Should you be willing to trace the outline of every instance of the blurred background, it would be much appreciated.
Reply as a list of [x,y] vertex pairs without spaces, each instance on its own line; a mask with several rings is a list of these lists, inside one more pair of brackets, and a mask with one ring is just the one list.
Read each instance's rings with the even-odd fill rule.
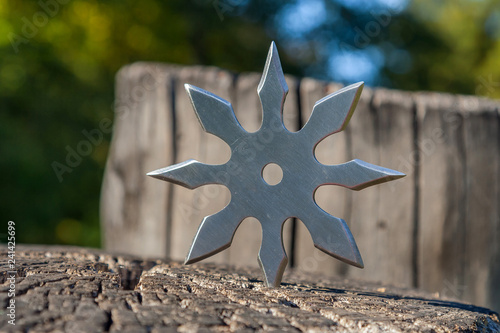
[[[0,209],[3,221],[15,220],[18,242],[71,244],[97,247],[101,244],[99,222],[99,196],[111,133],[98,137],[85,156],[67,162],[68,157],[94,128],[103,128],[102,120],[113,119],[114,76],[120,67],[135,61],[156,61],[188,65],[192,64],[211,65],[235,71],[261,71],[271,40],[276,40],[285,73],[345,83],[363,80],[370,86],[381,86],[405,90],[432,90],[500,98],[500,0],[387,0],[308,0],[286,1],[234,0],[143,0],[139,1],[125,0],[0,0],[0,172],[3,184],[0,194]],[[1,234],[0,241],[5,241],[6,234]]]

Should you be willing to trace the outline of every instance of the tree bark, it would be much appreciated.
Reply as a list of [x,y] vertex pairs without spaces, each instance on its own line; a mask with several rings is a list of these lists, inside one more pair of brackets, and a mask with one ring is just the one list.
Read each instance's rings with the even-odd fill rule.
[[[109,331],[133,332],[206,331],[226,332],[241,331],[270,331],[289,332],[312,331],[372,332],[381,331],[410,332],[498,332],[500,328],[498,315],[490,310],[449,299],[437,298],[430,294],[411,289],[405,289],[351,280],[343,280],[307,275],[292,271],[285,274],[284,282],[280,288],[268,288],[263,285],[260,270],[253,268],[238,268],[216,264],[200,264],[185,266],[178,262],[155,259],[146,259],[128,255],[116,255],[97,250],[65,246],[22,246],[16,247],[16,326],[9,324],[5,312],[0,318],[0,332],[35,331],[105,332]],[[2,283],[0,297],[5,309],[10,300],[8,293],[10,286],[8,279],[7,251],[3,250],[1,259],[0,278]]]

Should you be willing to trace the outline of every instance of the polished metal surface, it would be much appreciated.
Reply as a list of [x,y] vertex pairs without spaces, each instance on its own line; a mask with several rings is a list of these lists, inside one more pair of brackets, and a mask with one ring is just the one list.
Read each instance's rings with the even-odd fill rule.
[[[308,229],[317,248],[334,257],[352,265],[362,268],[363,262],[353,237],[345,221],[330,215],[317,206],[314,200],[314,193],[320,185],[332,184],[358,190],[402,177],[402,173],[357,160],[338,165],[324,165],[318,162],[314,155],[315,146],[325,137],[343,130],[354,112],[363,87],[363,83],[353,84],[327,96],[316,103],[310,118],[303,128],[297,132],[290,132],[284,127],[282,117],[283,104],[288,91],[275,44],[272,42],[258,90],[263,110],[262,127],[252,134],[243,129],[236,118],[230,103],[202,89],[186,84],[185,87],[201,124],[204,130],[219,137],[229,145],[232,153],[229,161],[221,165],[209,165],[190,160],[148,173],[150,176],[192,189],[207,184],[222,184],[230,190],[231,199],[228,205],[218,213],[205,217],[198,229],[185,263],[190,264],[214,255],[230,246],[235,232],[242,220],[248,217],[255,217],[260,221],[262,228],[262,242],[259,254],[259,261],[268,286],[279,286],[288,260],[283,246],[282,235],[283,224],[290,217],[299,218]],[[281,182],[271,186],[263,180],[262,169],[270,163],[274,163],[281,167],[283,174]]]

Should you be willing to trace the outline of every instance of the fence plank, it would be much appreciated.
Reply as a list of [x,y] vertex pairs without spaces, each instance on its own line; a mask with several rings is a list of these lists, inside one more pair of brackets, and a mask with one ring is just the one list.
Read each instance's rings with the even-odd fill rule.
[[462,297],[464,284],[465,226],[465,163],[463,128],[463,115],[457,112],[457,106],[456,99],[450,95],[427,93],[421,93],[416,98],[418,111],[420,148],[420,192],[419,251],[418,255],[419,263],[419,286],[429,291],[438,292],[447,296]]
[[485,286],[489,285],[494,286],[500,285],[500,276],[494,262],[498,239],[497,231],[500,223],[499,193],[500,163],[499,129],[500,125],[497,109],[497,105],[489,101],[472,97],[460,97],[459,102],[460,109],[464,112],[465,163],[466,195],[465,255],[464,299],[480,304],[490,304],[500,309],[500,301]]
[[[377,272],[382,272],[379,281],[387,281],[394,284],[412,286],[414,280],[413,261],[415,239],[414,234],[415,215],[413,210],[415,202],[415,181],[414,176],[415,166],[412,166],[406,177],[396,181],[376,186],[379,193],[378,217],[376,223],[380,238],[386,245],[379,249],[381,262],[377,264]],[[378,146],[381,166],[400,171],[402,167],[402,158],[411,154],[414,150],[414,135],[415,105],[411,94],[384,89],[376,89],[373,100],[373,106],[379,112],[378,135]],[[368,268],[364,277],[373,277]]]
[[[185,68],[180,71],[176,80],[175,88],[176,122],[176,164],[191,158],[202,162],[216,164],[223,163],[229,159],[229,147],[221,140],[203,131],[183,85],[187,83],[209,91],[229,101],[232,93],[232,74],[216,68],[197,67],[195,68]],[[188,252],[197,230],[204,217],[216,213],[224,207],[229,200],[229,191],[221,186],[213,185],[208,185],[192,190],[177,186],[173,186],[173,192],[172,219],[170,241],[171,240],[170,258],[176,260],[184,260]],[[225,262],[227,258],[227,253],[222,252],[206,260],[213,262]]]
[[[379,244],[375,243],[376,239],[373,235],[371,228],[366,227],[372,225],[375,216],[378,202],[377,187],[370,187],[358,192],[351,191],[348,194],[350,197],[343,216],[348,224],[359,249],[365,265],[365,269],[361,269],[347,265],[341,268],[344,276],[362,276],[374,261],[371,260],[379,260],[375,248]],[[348,152],[346,157],[350,160],[354,158],[360,159],[373,164],[380,164],[378,150],[376,144],[376,126],[377,120],[376,113],[371,108],[371,103],[373,96],[373,90],[365,86],[357,107],[346,129],[348,134]]]
[[[486,288],[489,292],[489,301],[486,303],[498,312],[500,312],[500,288],[499,284],[500,278],[500,162],[497,171],[497,179],[496,202],[497,212],[495,229],[493,231],[494,236],[492,241],[490,261],[489,265],[490,269],[490,274],[488,284]],[[500,106],[497,102],[497,122],[498,126],[496,135],[498,144],[497,152],[500,151]]]
[[138,63],[123,68],[117,76],[117,94],[113,140],[107,162],[101,197],[101,218],[106,248],[114,251],[139,255],[164,256],[168,255],[167,223],[167,214],[166,209],[170,188],[144,175],[159,165],[170,165],[173,161],[172,136],[172,112],[169,101],[170,85],[170,76],[174,69],[163,65]]
[[[414,183],[410,176],[391,183],[378,185],[352,194],[351,219],[352,231],[365,262],[365,268],[361,270],[353,267],[348,267],[348,276],[403,285],[411,285],[412,281],[413,213],[412,209],[413,205]],[[413,146],[413,104],[410,94],[395,94],[390,91],[379,89],[372,91],[366,89],[366,93],[359,103],[357,112],[351,121],[352,156],[374,164],[398,170],[400,166],[399,157],[410,153]]]

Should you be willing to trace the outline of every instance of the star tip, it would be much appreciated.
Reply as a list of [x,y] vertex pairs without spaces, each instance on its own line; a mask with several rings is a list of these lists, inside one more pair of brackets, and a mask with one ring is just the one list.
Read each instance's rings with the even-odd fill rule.
[[279,288],[281,285],[281,281],[279,282],[266,281],[265,284],[266,287],[269,288]]
[[206,258],[206,256],[201,256],[193,257],[190,252],[184,261],[184,265],[188,265],[193,264]]
[[402,178],[406,176],[406,174],[400,172],[395,170],[392,170],[392,175],[391,175],[393,179],[397,179]]
[[191,257],[191,253],[189,253],[185,259],[184,261],[184,265],[188,265],[192,264],[196,262],[196,260],[195,260]]
[[273,40],[271,44],[267,57],[263,72],[261,79],[257,88],[259,95],[264,87],[265,83],[270,80],[275,82],[272,84],[278,84],[281,88],[285,94],[288,93],[288,86],[286,82],[280,60],[278,51],[276,45]]
[[190,84],[186,83],[185,82],[184,87],[190,97],[193,92],[196,93],[205,93],[206,91],[200,88]]
[[148,176],[156,179],[163,180],[168,180],[160,174],[153,174],[149,173],[149,174],[146,175]]
[[194,245],[193,243],[192,247],[186,257],[184,261],[185,266],[186,265],[189,265],[197,262],[202,260],[206,258],[207,256],[196,254],[193,250]]
[[155,171],[151,171],[145,174],[148,176],[153,177],[154,177],[158,176],[159,172],[158,174],[158,170],[153,170]]
[[152,171],[148,172],[146,175],[150,177],[165,181],[170,181],[169,177],[167,175],[167,168],[162,168]]
[[351,246],[353,247],[352,250],[351,258],[346,261],[351,265],[361,269],[365,268],[364,267],[364,263],[360,253],[359,250],[354,242]]
[[363,89],[365,84],[364,81],[360,81],[360,82],[355,83],[350,86],[353,88],[354,88],[359,91]]
[[364,263],[361,257],[361,255],[358,250],[358,252],[356,256],[356,258],[354,262],[352,262],[352,265],[358,268],[363,269],[364,269]]
[[277,45],[276,45],[273,40],[272,42],[269,49],[268,56],[268,62],[270,66],[270,63],[274,63],[279,64],[280,69],[281,67],[281,65],[277,48]]

